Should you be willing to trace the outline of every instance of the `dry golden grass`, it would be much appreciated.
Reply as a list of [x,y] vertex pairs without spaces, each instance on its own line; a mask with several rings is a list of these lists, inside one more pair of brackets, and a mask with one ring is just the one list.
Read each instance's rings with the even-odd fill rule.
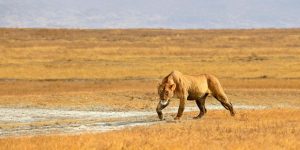
[[[38,29],[0,29],[0,79],[0,95],[6,96],[0,100],[1,106],[12,106],[17,104],[21,106],[58,107],[64,105],[74,107],[85,105],[89,107],[94,104],[118,105],[121,98],[125,104],[129,99],[138,102],[143,99],[138,108],[152,108],[153,102],[150,101],[156,98],[155,88],[160,79],[172,70],[178,70],[186,74],[196,75],[203,73],[212,73],[219,77],[224,88],[228,91],[234,102],[245,102],[254,100],[255,104],[260,103],[262,97],[248,96],[245,100],[245,92],[230,92],[230,89],[267,89],[278,89],[277,93],[282,93],[280,89],[286,92],[292,91],[300,88],[300,29],[230,30],[107,30],[60,30]],[[62,97],[58,98],[54,96],[58,93],[68,93],[71,92],[86,92],[95,92],[99,95],[110,95],[106,96],[91,97],[87,100],[83,100],[82,96],[75,96],[79,98]],[[293,93],[287,100],[293,104],[298,104],[298,91]],[[270,95],[269,99],[282,102],[288,94],[282,94],[275,96]],[[18,96],[25,96],[20,103]],[[254,95],[264,92],[249,92]],[[132,108],[130,103],[124,106]],[[114,93],[121,92],[121,96]],[[38,95],[42,98],[34,98]],[[269,100],[266,104],[270,104]]]
[[0,139],[1,149],[295,149],[299,149],[300,145],[299,141],[300,137],[300,110],[274,109],[272,110],[241,110],[236,117],[230,117],[228,113],[223,111],[210,111],[202,120],[184,120],[176,123],[172,122],[155,125],[148,127],[139,127],[105,133],[88,133],[84,134],[67,136],[63,135],[36,136],[32,137],[24,137]]
[[[195,75],[205,73],[215,74],[220,80],[233,104],[239,104],[298,107],[300,106],[300,29],[225,30],[135,30],[67,30],[31,29],[0,29],[0,107],[18,107],[59,108],[91,110],[98,110],[98,107],[107,107],[117,110],[154,110],[157,102],[156,86],[160,79],[172,70],[178,70],[186,74]],[[236,118],[231,118],[226,111],[209,111],[207,116],[200,120],[187,120],[190,115],[185,114],[183,120],[178,123],[165,123],[148,127],[140,127],[106,133],[96,133],[68,136],[60,136],[56,135],[12,138],[0,138],[0,149],[299,149],[299,130],[300,114],[299,110],[285,108],[276,110],[241,110]],[[52,124],[57,122],[40,122],[34,125]],[[218,102],[209,98],[207,104],[214,104]],[[77,120],[67,120],[61,123],[77,122]],[[195,102],[188,102],[187,106],[195,106]],[[19,125],[10,124],[7,128],[12,128]],[[178,102],[173,102],[171,106],[177,106]]]
[[267,78],[298,80],[300,75],[299,67],[300,45],[300,29],[264,30],[58,30],[36,29],[0,29],[0,54],[0,78],[35,79],[68,79],[72,78],[87,79],[147,79],[160,78],[172,70],[179,70],[183,72],[192,74],[211,73],[215,74],[221,78],[248,79]]

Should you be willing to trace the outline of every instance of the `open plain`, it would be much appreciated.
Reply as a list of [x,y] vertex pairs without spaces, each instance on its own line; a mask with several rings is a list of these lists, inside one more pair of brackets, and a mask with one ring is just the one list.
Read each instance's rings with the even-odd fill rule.
[[[0,149],[300,149],[300,29],[262,29],[240,30],[178,30],[156,29],[108,30],[31,29],[0,29]],[[202,119],[196,120],[191,119],[199,113],[195,102],[187,102],[187,107],[182,119],[178,121],[173,121],[179,101],[173,98],[169,107],[165,111],[166,121],[159,121],[155,111],[158,100],[157,86],[161,79],[173,70],[179,70],[185,74],[196,75],[204,73],[216,74],[238,113],[234,118],[212,97],[207,98],[208,112]]]

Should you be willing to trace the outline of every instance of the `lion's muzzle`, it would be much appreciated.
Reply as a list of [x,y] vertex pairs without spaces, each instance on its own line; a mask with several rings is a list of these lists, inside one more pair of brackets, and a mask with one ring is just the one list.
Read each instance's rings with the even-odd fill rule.
[[169,100],[160,100],[160,104],[164,106],[168,104]]

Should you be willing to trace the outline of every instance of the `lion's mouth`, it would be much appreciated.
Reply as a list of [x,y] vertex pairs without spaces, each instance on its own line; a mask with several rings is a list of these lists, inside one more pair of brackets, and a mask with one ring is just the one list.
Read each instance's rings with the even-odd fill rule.
[[160,104],[163,105],[167,105],[169,101],[170,100],[160,100]]

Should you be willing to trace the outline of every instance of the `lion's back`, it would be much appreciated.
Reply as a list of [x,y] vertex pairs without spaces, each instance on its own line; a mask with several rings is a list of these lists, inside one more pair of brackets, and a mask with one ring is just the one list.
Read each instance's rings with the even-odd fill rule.
[[203,75],[192,76],[186,75],[186,79],[187,77],[190,83],[190,92],[194,93],[198,93],[198,94],[202,95],[209,92],[208,86],[208,82],[206,74],[201,74]]

